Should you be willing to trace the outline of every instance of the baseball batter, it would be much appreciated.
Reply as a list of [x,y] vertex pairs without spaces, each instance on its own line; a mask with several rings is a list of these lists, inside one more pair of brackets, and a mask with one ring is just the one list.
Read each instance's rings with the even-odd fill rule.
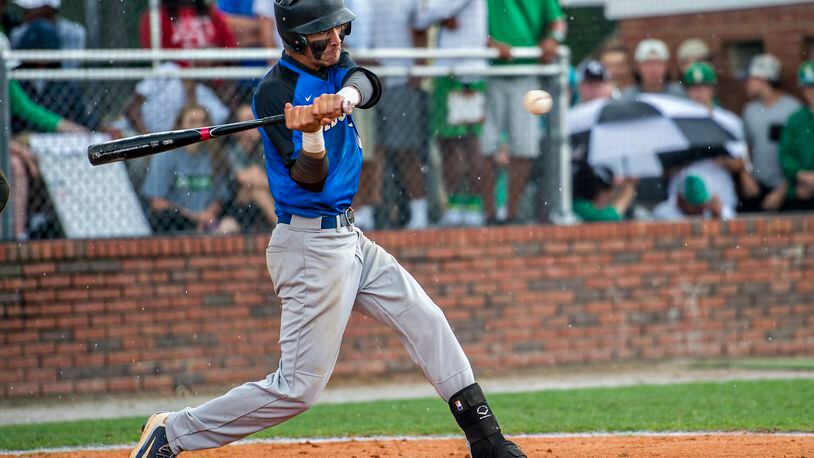
[[419,364],[428,380],[446,401],[466,437],[473,457],[525,457],[519,446],[503,438],[496,419],[474,377],[469,362],[443,314],[414,279],[389,253],[369,240],[354,224],[351,202],[358,188],[363,153],[351,112],[353,107],[367,108],[377,104],[382,88],[376,75],[356,65],[341,45],[355,17],[342,0],[275,0],[277,27],[286,47],[281,60],[268,72],[255,91],[253,104],[257,118],[284,112],[287,124],[262,129],[268,180],[277,205],[278,222],[267,248],[267,266],[278,296],[282,299],[279,368],[261,381],[246,383],[198,407],[151,415],[131,457],[173,457],[184,451],[219,447],[283,422],[309,409],[326,385],[337,360],[341,339],[353,309],[381,322],[397,333],[415,363]]

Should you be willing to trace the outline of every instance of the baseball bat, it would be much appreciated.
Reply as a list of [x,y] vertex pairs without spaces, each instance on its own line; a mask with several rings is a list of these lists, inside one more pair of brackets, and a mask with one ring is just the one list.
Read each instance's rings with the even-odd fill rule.
[[186,146],[199,142],[265,126],[285,123],[285,114],[279,114],[258,119],[214,126],[154,133],[124,138],[103,143],[90,145],[88,149],[88,159],[93,166],[147,156]]

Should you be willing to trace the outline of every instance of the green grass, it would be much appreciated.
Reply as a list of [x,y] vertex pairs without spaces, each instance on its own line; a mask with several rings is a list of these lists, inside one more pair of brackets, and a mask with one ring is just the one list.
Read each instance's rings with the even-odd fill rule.
[[796,357],[791,358],[753,358],[733,359],[711,360],[704,360],[691,363],[689,368],[698,369],[715,369],[719,368],[732,369],[757,370],[778,371],[776,370],[797,371],[805,372],[808,371],[814,371],[814,358]]
[[[490,396],[490,403],[501,421],[504,430],[513,433],[588,432],[617,431],[695,431],[708,430],[731,431],[814,431],[814,381],[805,380],[698,383],[662,386],[648,385],[631,387],[566,390],[511,394],[497,394]],[[317,406],[304,414],[277,427],[257,433],[254,437],[296,437],[453,434],[460,433],[445,404],[436,399],[417,399]],[[135,441],[144,417],[108,420],[5,426],[0,427],[0,450],[26,450],[31,448],[130,443]]]

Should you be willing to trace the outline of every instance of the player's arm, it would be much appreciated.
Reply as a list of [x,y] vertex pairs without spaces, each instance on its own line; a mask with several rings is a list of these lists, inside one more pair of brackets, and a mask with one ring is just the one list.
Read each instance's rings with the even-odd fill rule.
[[371,71],[355,63],[347,51],[343,51],[337,64],[337,70],[333,76],[337,81],[337,85],[343,87],[338,93],[350,102],[353,107],[357,107],[363,109],[372,108],[379,100],[382,93],[382,84],[378,77]]
[[323,132],[323,126],[328,125],[335,119],[343,114],[343,106],[348,107],[345,98],[338,94],[324,94],[314,99],[312,105],[302,106],[294,106],[287,102],[284,108],[286,120],[286,127],[291,130],[296,130],[302,132],[301,150],[290,168],[290,175],[292,179],[306,189],[320,193],[327,175],[329,166],[325,146]]

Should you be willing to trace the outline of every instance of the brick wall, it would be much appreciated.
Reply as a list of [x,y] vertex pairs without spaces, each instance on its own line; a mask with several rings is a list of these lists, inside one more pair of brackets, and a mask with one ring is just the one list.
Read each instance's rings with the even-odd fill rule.
[[[434,230],[417,233],[380,231],[371,236],[396,255],[444,310],[479,373],[568,363],[685,357],[810,354],[814,349],[814,216],[720,222],[599,224],[574,227],[533,226],[479,230]],[[227,385],[260,378],[276,368],[280,304],[267,277],[264,258],[265,236],[91,241],[55,241],[0,245],[0,394],[4,397],[99,392],[168,391],[180,385],[196,388]],[[376,376],[418,372],[392,332],[360,316],[353,317],[346,334],[335,376]]]
[[739,113],[746,101],[742,82],[737,80],[731,72],[726,51],[728,43],[762,41],[765,51],[776,55],[782,62],[784,69],[784,87],[792,92],[797,92],[797,69],[803,58],[812,58],[806,45],[814,38],[814,7],[810,4],[800,4],[774,7],[723,11],[623,20],[618,23],[619,39],[628,45],[632,53],[640,39],[652,37],[664,40],[670,49],[674,60],[676,51],[680,43],[686,38],[701,38],[709,45],[715,55],[714,64],[719,73],[719,98],[724,106]]

